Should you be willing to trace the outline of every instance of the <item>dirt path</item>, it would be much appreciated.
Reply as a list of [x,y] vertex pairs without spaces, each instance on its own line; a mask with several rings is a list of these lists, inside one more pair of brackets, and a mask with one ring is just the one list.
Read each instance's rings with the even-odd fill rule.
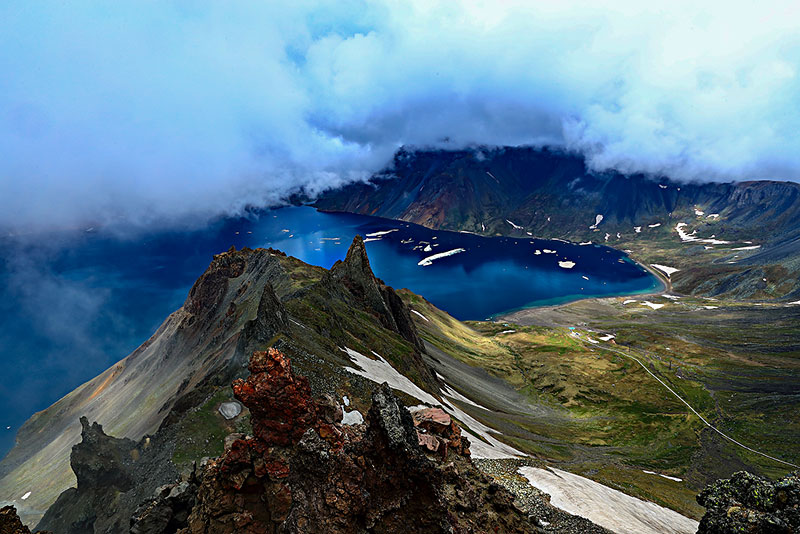
[[[708,427],[724,438],[744,449],[755,454],[757,454],[779,463],[798,469],[800,466],[777,458],[743,444],[735,439],[729,436],[711,424],[696,410],[667,384],[657,376],[637,358],[630,354],[614,348],[597,344],[591,344],[591,348],[597,348],[618,354],[634,361],[638,364],[674,396],[685,405]],[[585,341],[580,337],[581,341]]]

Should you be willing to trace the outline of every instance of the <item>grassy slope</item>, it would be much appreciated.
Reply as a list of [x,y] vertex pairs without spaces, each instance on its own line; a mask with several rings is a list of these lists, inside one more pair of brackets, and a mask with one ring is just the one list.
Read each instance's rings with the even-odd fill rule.
[[[599,338],[602,332],[614,332],[618,339],[613,348],[634,354],[700,412],[740,440],[798,464],[800,458],[795,444],[800,436],[800,399],[792,395],[764,395],[764,391],[774,387],[790,389],[800,363],[788,337],[773,338],[774,328],[756,329],[739,343],[759,349],[747,351],[725,344],[733,332],[720,332],[710,314],[726,313],[718,301],[719,310],[705,310],[710,301],[686,298],[676,303],[664,298],[650,296],[650,301],[666,304],[658,312],[637,304],[621,305],[625,299],[586,300],[552,309],[519,312],[505,323],[459,322],[411,292],[402,292],[407,302],[429,320],[414,317],[427,342],[470,365],[479,366],[510,383],[534,404],[561,407],[569,412],[570,419],[557,425],[542,424],[526,430],[555,439],[558,444],[513,439],[514,445],[547,460],[563,462],[569,470],[695,516],[702,511],[694,502],[694,492],[711,479],[745,466],[774,476],[788,471],[785,467],[708,436],[701,421],[634,361],[584,340]],[[644,473],[643,469],[687,479],[682,483]],[[793,330],[791,319],[777,329]],[[764,354],[763,346],[773,347],[775,354]],[[570,333],[569,325],[577,327],[580,337]],[[776,317],[782,308],[775,307]]]

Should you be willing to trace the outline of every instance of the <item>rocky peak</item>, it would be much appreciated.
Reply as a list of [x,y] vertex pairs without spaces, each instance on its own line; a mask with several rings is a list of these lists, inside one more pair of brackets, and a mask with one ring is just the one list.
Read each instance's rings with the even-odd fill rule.
[[200,314],[214,310],[221,300],[228,288],[228,280],[242,275],[246,268],[248,258],[253,251],[247,247],[238,252],[233,246],[226,252],[215,255],[207,270],[200,276],[191,289],[184,306],[186,310],[193,314]]
[[337,261],[332,267],[328,274],[329,280],[343,284],[365,309],[376,315],[385,327],[399,334],[413,345],[420,352],[424,350],[423,346],[412,320],[408,309],[393,289],[385,284],[375,276],[371,268],[363,239],[360,235],[356,235],[350,247],[344,260]]
[[86,417],[80,417],[82,428],[81,436],[82,441],[73,446],[71,457],[71,465],[77,479],[79,491],[85,491],[100,487],[113,488],[123,491],[130,489],[132,481],[129,475],[129,466],[137,455],[136,448],[136,443],[131,440],[114,438],[106,435],[103,430],[102,426],[95,422],[90,425]]

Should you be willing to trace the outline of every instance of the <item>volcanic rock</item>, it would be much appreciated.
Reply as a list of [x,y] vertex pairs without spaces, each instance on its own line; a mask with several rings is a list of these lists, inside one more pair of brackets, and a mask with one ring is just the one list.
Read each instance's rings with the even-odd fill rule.
[[[16,508],[13,506],[6,506],[0,509],[0,534],[31,534],[30,529],[24,525],[18,516]],[[36,534],[53,534],[45,531],[37,531]]]
[[697,502],[707,510],[699,525],[698,534],[716,534],[731,533],[758,534],[762,533],[777,534],[795,534],[800,532],[800,474],[794,473],[774,482],[744,471],[732,474],[730,479],[718,480],[704,489],[697,497]]
[[469,443],[467,437],[462,437],[460,427],[454,423],[449,415],[440,408],[428,408],[414,411],[413,420],[416,428],[419,445],[431,452],[440,452],[445,460],[448,453],[451,449],[457,454],[464,456],[470,456]]
[[[374,391],[365,425],[344,426],[339,423],[340,413],[332,410],[331,399],[313,400],[305,378],[293,374],[288,358],[275,349],[253,353],[250,364],[251,376],[233,385],[238,399],[249,408],[255,436],[231,439],[222,457],[208,462],[197,495],[197,502],[181,534],[262,533],[309,533],[354,534],[363,532],[408,534],[423,533],[534,532],[533,527],[512,504],[513,497],[480,473],[466,456],[454,455],[448,464],[424,452],[413,417],[385,383]],[[434,411],[425,419],[438,427],[436,436],[455,437],[454,424]]]

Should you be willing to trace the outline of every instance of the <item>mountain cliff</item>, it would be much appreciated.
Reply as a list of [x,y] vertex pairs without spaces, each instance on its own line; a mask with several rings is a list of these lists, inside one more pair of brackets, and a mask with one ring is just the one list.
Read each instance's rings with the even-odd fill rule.
[[[409,221],[432,228],[472,232],[484,235],[526,236],[598,242],[630,251],[645,263],[674,264],[683,271],[671,280],[685,292],[752,298],[800,297],[800,184],[788,182],[759,181],[732,183],[679,183],[666,177],[626,176],[614,172],[592,173],[580,157],[545,149],[505,148],[456,151],[398,151],[391,168],[373,177],[368,183],[359,183],[326,193],[314,203],[318,209],[359,213]],[[682,222],[684,233],[692,236],[682,238],[675,227]]]

